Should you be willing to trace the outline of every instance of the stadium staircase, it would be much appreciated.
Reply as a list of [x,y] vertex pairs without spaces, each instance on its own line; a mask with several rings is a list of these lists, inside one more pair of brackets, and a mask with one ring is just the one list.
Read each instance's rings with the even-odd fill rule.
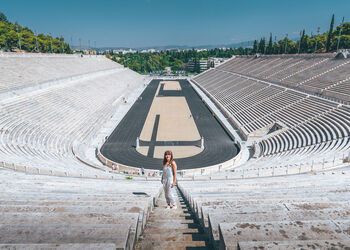
[[207,236],[195,217],[193,212],[190,207],[186,202],[180,191],[176,188],[177,200],[177,209],[165,209],[166,205],[163,192],[157,201],[155,209],[152,212],[146,226],[144,232],[136,246],[136,250],[159,249],[211,249],[209,243]]

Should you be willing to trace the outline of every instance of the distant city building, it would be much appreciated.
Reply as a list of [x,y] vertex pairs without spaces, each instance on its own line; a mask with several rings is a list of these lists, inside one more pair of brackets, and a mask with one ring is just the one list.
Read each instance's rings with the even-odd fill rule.
[[208,49],[194,49],[198,52],[205,51],[208,51]]
[[208,69],[209,67],[208,62],[210,61],[206,60],[200,60],[199,62],[199,66],[200,72],[202,72]]
[[198,61],[194,60],[190,60],[187,64],[186,67],[187,71],[192,72],[202,72],[210,68],[210,65],[208,64],[208,60],[202,59]]
[[208,69],[209,68],[208,61],[209,60],[207,60],[202,59],[198,61],[194,60],[190,60],[187,64],[186,67],[187,71],[191,72],[195,72],[199,73],[204,71]]
[[165,67],[164,73],[167,75],[170,75],[172,73],[171,68],[172,67]]
[[227,58],[222,58],[210,57],[208,60],[208,64],[210,68],[214,68],[216,67],[227,60],[229,59]]
[[159,52],[155,49],[145,49],[140,51],[142,52],[140,53],[152,53]]
[[114,49],[111,51],[115,54],[121,53],[123,54],[132,53],[136,53],[137,51],[138,50],[128,49]]

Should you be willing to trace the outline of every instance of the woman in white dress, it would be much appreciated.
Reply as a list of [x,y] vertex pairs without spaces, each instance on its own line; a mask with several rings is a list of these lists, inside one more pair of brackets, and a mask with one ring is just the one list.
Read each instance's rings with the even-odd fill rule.
[[163,185],[167,206],[165,207],[168,209],[175,209],[177,208],[176,203],[174,196],[173,191],[174,186],[176,186],[176,176],[177,166],[175,160],[173,159],[173,155],[172,151],[168,150],[164,152],[163,165],[163,172],[161,181]]

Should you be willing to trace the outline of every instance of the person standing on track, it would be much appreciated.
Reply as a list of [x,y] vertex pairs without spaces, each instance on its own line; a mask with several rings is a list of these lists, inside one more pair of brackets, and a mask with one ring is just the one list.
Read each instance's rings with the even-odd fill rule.
[[173,192],[173,187],[176,186],[176,176],[177,166],[175,160],[173,159],[173,155],[172,151],[168,150],[164,152],[163,165],[163,171],[161,181],[163,185],[167,206],[165,207],[168,209],[175,209],[177,208],[176,203]]

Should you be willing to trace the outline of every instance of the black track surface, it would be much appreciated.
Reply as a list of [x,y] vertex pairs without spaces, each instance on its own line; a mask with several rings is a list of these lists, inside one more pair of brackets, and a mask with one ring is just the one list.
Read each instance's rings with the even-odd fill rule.
[[[185,96],[200,135],[204,137],[205,143],[205,149],[200,153],[191,157],[176,159],[176,154],[175,157],[179,170],[205,167],[221,163],[230,159],[236,155],[239,150],[233,141],[200,98],[187,80],[179,80],[182,90],[180,91],[171,91],[162,89],[159,96]],[[111,160],[125,165],[137,167],[143,167],[146,169],[161,169],[162,160],[143,155],[137,152],[135,147],[136,139],[140,135],[153,99],[159,84],[161,80],[153,80],[141,95],[141,97],[134,104],[101,148],[101,153],[106,157]],[[140,141],[140,145],[149,145],[153,146],[162,145],[199,145],[200,141],[188,142],[157,142],[151,140],[151,142]],[[157,125],[157,118],[154,124]],[[157,130],[153,130],[155,134]]]

